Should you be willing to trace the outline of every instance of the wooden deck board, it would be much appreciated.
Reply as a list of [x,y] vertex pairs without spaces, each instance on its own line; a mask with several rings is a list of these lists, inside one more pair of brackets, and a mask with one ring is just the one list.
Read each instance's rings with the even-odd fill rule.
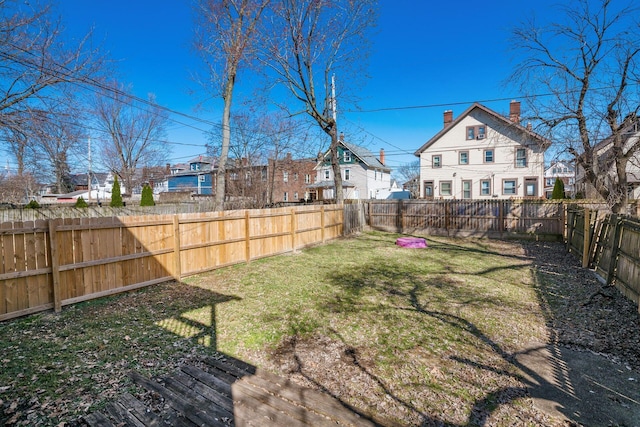
[[87,422],[90,426],[95,427],[115,427],[113,423],[103,414],[100,412],[95,412],[84,417],[85,422]]
[[182,427],[207,426],[248,426],[271,427],[279,426],[296,427],[311,426],[326,427],[335,426],[370,427],[379,425],[358,414],[333,396],[300,386],[286,379],[227,356],[203,358],[201,368],[187,365],[157,381],[151,380],[134,371],[128,375],[134,383],[160,396],[164,401],[156,413],[147,408],[144,403],[129,393],[123,394],[118,401],[105,406],[106,414],[98,412],[83,417],[84,423],[91,427],[131,426],[135,427],[148,426],[154,427],[168,425]]
[[114,402],[105,406],[105,410],[110,417],[117,422],[119,426],[138,427],[145,427],[145,424],[132,414],[122,403],[118,402]]
[[192,403],[188,396],[182,396],[170,390],[156,382],[148,379],[136,372],[128,374],[135,383],[142,386],[148,390],[155,391],[165,398],[174,408],[184,414],[187,419],[196,424],[202,426],[223,426],[228,425],[223,422],[213,406],[206,408],[200,408]]
[[178,381],[180,383],[184,386],[191,389],[201,395],[209,401],[219,406],[225,410],[231,415],[233,412],[233,402],[230,396],[221,393],[199,380],[200,376],[195,378],[180,371],[172,376],[172,380]]
[[176,420],[174,414],[168,414],[164,417],[161,417],[150,410],[139,400],[129,393],[125,393],[119,400],[120,403],[129,410],[130,414],[139,420],[144,425],[150,427],[163,426],[170,425],[166,422],[169,421],[171,425],[183,427],[189,427],[194,425],[192,422],[186,425],[178,420]]
[[262,407],[270,408],[274,411],[283,412],[287,414],[298,422],[298,424],[303,426],[308,425],[322,427],[328,427],[333,426],[335,427],[336,423],[304,407],[284,399],[279,396],[264,392],[264,389],[256,387],[247,381],[240,380],[232,385],[234,392],[234,402],[244,402],[247,397],[260,403]]

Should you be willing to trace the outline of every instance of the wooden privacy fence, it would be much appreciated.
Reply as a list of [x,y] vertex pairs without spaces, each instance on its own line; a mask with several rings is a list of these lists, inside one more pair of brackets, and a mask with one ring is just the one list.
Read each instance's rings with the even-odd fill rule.
[[640,220],[613,214],[599,215],[598,211],[591,211],[587,209],[569,209],[567,216],[567,243],[568,249],[582,257],[583,267],[594,268],[595,272],[608,284],[614,284],[621,293],[638,305],[640,312]]
[[215,212],[198,214],[97,218],[54,219],[0,224],[0,241],[2,260],[0,267],[0,321],[53,308],[58,312],[62,306],[200,273],[225,266],[292,251],[303,247],[339,237],[343,234],[344,206],[335,205],[313,206],[277,209]]
[[367,208],[368,225],[375,229],[405,233],[421,232],[425,233],[454,236],[509,237],[530,237],[556,239],[561,239],[564,231],[564,206],[562,202],[554,201],[524,200],[476,200],[468,201],[446,200],[431,201],[423,200],[399,200],[397,201],[369,201]]

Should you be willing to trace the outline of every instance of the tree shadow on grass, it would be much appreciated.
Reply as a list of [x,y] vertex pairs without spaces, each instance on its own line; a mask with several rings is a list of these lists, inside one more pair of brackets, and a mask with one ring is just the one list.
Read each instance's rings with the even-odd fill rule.
[[[419,418],[422,425],[484,426],[492,413],[502,405],[527,396],[528,382],[542,383],[547,380],[517,361],[516,354],[510,353],[473,323],[458,314],[430,307],[430,299],[440,292],[441,300],[433,305],[439,307],[443,305],[442,298],[450,298],[450,305],[492,305],[501,306],[502,302],[491,297],[479,295],[474,291],[447,274],[424,275],[411,273],[403,263],[382,259],[350,269],[330,274],[327,279],[340,290],[331,301],[323,301],[318,308],[335,313],[349,313],[354,314],[370,312],[383,316],[388,313],[403,312],[429,319],[439,325],[454,331],[462,339],[479,346],[483,346],[514,369],[501,369],[456,355],[450,356],[450,360],[467,365],[473,368],[517,380],[522,386],[508,386],[500,387],[475,400],[465,423],[455,424],[445,422],[433,414],[425,413],[409,401],[395,394],[390,387],[359,360],[357,350],[348,352],[352,365],[375,381],[388,397]],[[472,275],[484,275],[504,269],[521,269],[523,266],[503,266],[477,271]],[[426,347],[432,343],[424,341],[418,344]],[[334,335],[345,341],[335,330]],[[408,325],[398,325],[402,329]]]

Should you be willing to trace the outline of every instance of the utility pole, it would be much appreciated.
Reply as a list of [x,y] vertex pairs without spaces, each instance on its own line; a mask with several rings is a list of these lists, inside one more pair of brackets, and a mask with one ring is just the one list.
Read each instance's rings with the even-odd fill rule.
[[91,137],[88,137],[88,200],[90,203],[91,199],[92,184],[91,171]]

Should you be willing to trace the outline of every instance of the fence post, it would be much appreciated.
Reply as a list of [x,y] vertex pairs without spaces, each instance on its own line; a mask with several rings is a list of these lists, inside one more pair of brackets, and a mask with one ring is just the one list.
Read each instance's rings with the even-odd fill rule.
[[173,220],[174,242],[174,277],[177,281],[181,279],[181,266],[180,245],[181,247],[180,239],[180,235],[179,220],[178,215],[174,215]]
[[250,240],[250,214],[249,210],[245,210],[245,253],[246,263],[250,263],[251,259]]
[[404,207],[403,200],[399,198],[398,202],[399,218],[399,225],[400,229],[399,231],[400,233],[404,233],[405,225],[404,211]]
[[606,280],[606,284],[609,285],[611,284],[615,275],[615,270],[617,266],[618,251],[620,247],[620,238],[622,227],[622,222],[618,215],[613,215],[615,227],[614,232],[614,236],[611,242],[611,253],[607,275]]
[[561,209],[560,227],[562,231],[562,235],[563,241],[567,241],[566,240],[568,236],[567,221],[567,205],[563,202],[561,202]]
[[444,200],[443,203],[444,203],[445,213],[445,228],[447,235],[449,235],[450,219],[450,211],[451,205],[449,201],[450,200]]
[[590,244],[590,212],[589,208],[585,208],[584,213],[584,223],[583,232],[584,230],[583,242],[582,267],[587,268],[589,264],[589,260],[590,256],[589,252]]
[[56,232],[58,219],[49,219],[49,236],[51,260],[52,274],[53,289],[54,309],[56,313],[61,311],[60,275],[59,268],[59,259],[58,246],[56,236]]
[[500,236],[503,237],[504,232],[505,228],[504,213],[504,206],[505,202],[500,200],[498,204],[499,208],[499,216],[498,220],[499,222],[499,228]]
[[295,252],[296,248],[296,226],[295,228],[296,220],[296,212],[295,208],[292,208],[291,213],[291,236],[292,252]]

